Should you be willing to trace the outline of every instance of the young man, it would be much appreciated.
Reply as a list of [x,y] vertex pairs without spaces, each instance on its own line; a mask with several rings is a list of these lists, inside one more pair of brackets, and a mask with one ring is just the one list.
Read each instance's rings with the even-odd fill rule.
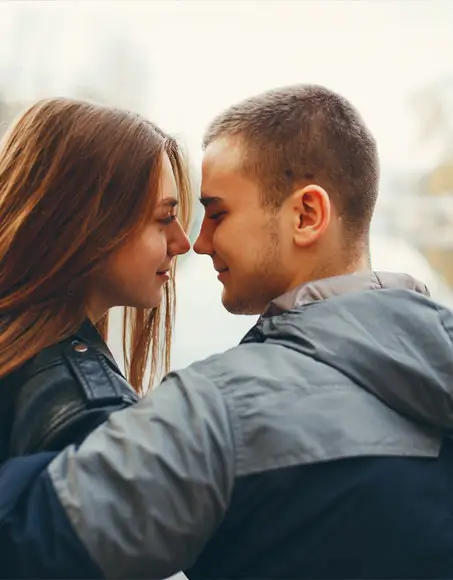
[[163,578],[182,569],[191,578],[453,578],[453,530],[450,515],[453,505],[453,448],[448,436],[453,425],[453,315],[430,299],[424,286],[407,276],[371,272],[367,237],[378,190],[378,157],[375,142],[357,112],[344,98],[320,86],[294,86],[267,92],[238,104],[214,119],[206,134],[201,200],[206,213],[194,251],[209,255],[223,285],[222,303],[230,312],[262,315],[238,347],[170,374],[159,388],[132,408],[116,413],[78,448],[11,460],[0,476],[0,569],[8,577]]

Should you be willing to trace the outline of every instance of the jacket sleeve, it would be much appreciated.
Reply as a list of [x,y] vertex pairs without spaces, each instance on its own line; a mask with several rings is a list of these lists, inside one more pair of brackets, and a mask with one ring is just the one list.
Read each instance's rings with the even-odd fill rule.
[[[23,548],[17,548],[10,568],[28,553],[34,553],[41,577],[67,577],[70,570],[79,578],[107,577],[112,578],[164,578],[191,566],[222,519],[229,504],[235,473],[233,431],[231,417],[219,390],[206,378],[190,367],[180,373],[169,375],[161,385],[133,407],[116,413],[85,440],[79,448],[70,447],[57,456],[22,496],[20,509],[10,516],[10,527],[22,543]],[[31,513],[35,526],[41,526],[44,534],[29,536]]]
[[0,472],[0,578],[10,579],[25,578],[102,578],[102,573],[92,560],[75,533],[58,500],[46,469],[47,465],[55,458],[56,452],[44,452],[28,456],[11,459],[2,465]]

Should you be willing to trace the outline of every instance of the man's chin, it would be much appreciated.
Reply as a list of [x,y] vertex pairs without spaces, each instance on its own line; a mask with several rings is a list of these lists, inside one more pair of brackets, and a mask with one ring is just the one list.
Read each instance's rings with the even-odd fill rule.
[[221,299],[223,307],[230,313],[236,315],[258,315],[262,313],[263,309],[259,308],[252,300],[233,295],[224,287],[223,290]]

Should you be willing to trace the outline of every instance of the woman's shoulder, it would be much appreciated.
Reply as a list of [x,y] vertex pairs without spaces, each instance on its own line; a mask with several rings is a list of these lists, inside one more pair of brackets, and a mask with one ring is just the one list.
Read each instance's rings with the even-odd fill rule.
[[78,444],[113,412],[126,407],[138,400],[138,396],[132,389],[122,374],[108,348],[95,328],[87,321],[75,335],[63,341],[48,347],[42,351],[15,373],[15,379],[9,387],[16,390],[14,409],[14,415],[9,447],[11,456],[22,455],[40,451],[59,450],[70,444]]

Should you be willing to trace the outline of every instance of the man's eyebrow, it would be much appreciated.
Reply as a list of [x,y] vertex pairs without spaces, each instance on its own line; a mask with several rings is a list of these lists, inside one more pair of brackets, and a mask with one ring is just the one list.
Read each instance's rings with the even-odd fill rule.
[[200,203],[206,208],[211,205],[215,203],[222,202],[222,198],[219,197],[206,195],[202,193],[199,199]]

